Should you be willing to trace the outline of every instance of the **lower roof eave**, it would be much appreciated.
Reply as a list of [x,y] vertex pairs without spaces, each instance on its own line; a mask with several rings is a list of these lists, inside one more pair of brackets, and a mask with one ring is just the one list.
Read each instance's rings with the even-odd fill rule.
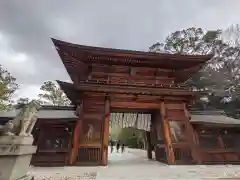
[[77,87],[76,87],[78,91],[91,92],[113,93],[126,94],[146,95],[163,96],[163,95],[170,96],[188,96],[193,97],[191,96],[196,96],[196,92],[191,91],[187,89],[177,88],[167,88],[145,87],[133,86],[125,85],[127,86],[119,85],[112,85],[106,84],[108,85],[102,84],[79,83]]
[[203,127],[212,127],[227,128],[240,128],[240,124],[233,124],[217,123],[218,122],[214,123],[210,122],[198,121],[191,121],[189,122],[193,125],[199,125]]

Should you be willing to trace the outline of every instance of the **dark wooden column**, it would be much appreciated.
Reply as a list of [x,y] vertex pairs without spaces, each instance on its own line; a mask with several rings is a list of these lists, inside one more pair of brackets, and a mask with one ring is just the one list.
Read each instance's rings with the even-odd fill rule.
[[78,111],[77,113],[79,117],[76,122],[74,132],[72,145],[72,149],[70,161],[69,163],[72,165],[75,161],[77,157],[79,145],[79,138],[82,127],[82,123],[83,111],[83,107],[84,101],[82,101],[79,105],[76,110]]
[[106,98],[105,103],[105,111],[103,127],[103,136],[102,153],[102,164],[106,166],[108,163],[108,151],[109,135],[109,129],[110,113],[110,105],[109,100],[110,99]]
[[[44,131],[43,133],[43,128],[42,123],[38,123],[37,126],[38,132],[36,132],[36,129],[34,129],[35,133],[36,133],[38,134],[32,137],[34,137],[34,142],[35,140],[34,145],[38,146],[37,147],[37,149],[35,154],[33,154],[31,161],[31,165],[35,166],[39,165],[36,163],[38,163],[38,159],[39,159],[42,157],[38,155],[42,155],[39,153],[39,149],[41,145],[42,141],[44,141],[43,137]],[[36,138],[37,135],[37,139]]]
[[148,159],[152,159],[152,147],[151,136],[150,132],[146,131],[147,146],[147,155]]

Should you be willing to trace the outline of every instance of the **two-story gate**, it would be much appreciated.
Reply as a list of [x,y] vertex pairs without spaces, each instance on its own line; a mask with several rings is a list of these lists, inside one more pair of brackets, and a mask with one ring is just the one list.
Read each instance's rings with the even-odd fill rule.
[[164,54],[144,52],[110,49],[84,46],[73,44],[53,39],[54,44],[73,83],[69,83],[58,81],[59,84],[73,104],[77,105],[76,112],[79,118],[76,123],[72,145],[71,156],[69,159],[69,164],[76,165],[107,165],[108,159],[109,123],[110,117],[110,113],[120,109],[124,112],[129,110],[144,111],[148,111],[152,113],[151,127],[148,136],[149,148],[149,152],[154,149],[157,161],[165,161],[169,164],[190,163],[197,162],[199,158],[195,146],[192,128],[191,124],[189,123],[190,117],[187,106],[195,97],[195,93],[185,87],[181,86],[181,83],[186,81],[194,73],[199,70],[204,63],[212,57],[211,55],[203,56],[195,56]]

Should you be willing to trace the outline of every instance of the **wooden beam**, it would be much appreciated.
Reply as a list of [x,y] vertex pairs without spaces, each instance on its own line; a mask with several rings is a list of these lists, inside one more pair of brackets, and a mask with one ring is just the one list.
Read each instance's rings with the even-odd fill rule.
[[[145,95],[139,95],[129,94],[111,93],[106,93],[88,92],[84,92],[84,96],[82,96],[82,100],[83,98],[87,98],[94,97],[94,98],[99,96],[100,97],[104,97],[108,95],[109,96],[111,101],[115,98],[120,99],[118,98],[125,99],[130,99],[128,100],[136,99],[136,101],[144,101],[148,100],[152,102],[153,101],[158,100],[158,101],[162,100],[166,100],[166,102],[171,101],[175,101],[174,102],[178,101],[180,102],[187,101],[187,98],[183,96],[163,96]],[[172,102],[168,102],[170,103]]]
[[165,104],[162,100],[160,108],[161,115],[161,119],[163,123],[164,134],[167,148],[166,148],[168,152],[168,158],[167,156],[168,161],[168,164],[175,164],[175,157],[173,149],[172,144],[171,134],[168,121],[166,113],[166,109]]
[[173,103],[166,103],[165,105],[168,110],[182,110],[182,104],[180,103],[175,103],[177,102]]
[[124,109],[128,108],[143,109],[159,109],[159,104],[157,103],[148,103],[132,102],[111,102],[110,105],[111,108],[126,108]]
[[117,65],[126,66],[126,65],[134,67],[140,67],[138,66],[149,68],[155,68],[157,67],[162,68],[173,69],[177,68],[182,69],[197,65],[206,62],[201,59],[203,61],[201,62],[194,60],[189,60],[186,55],[185,58],[178,56],[180,57],[173,58],[173,55],[160,59],[162,60],[157,59],[160,57],[150,58],[151,57],[145,58],[136,58],[138,59],[133,58],[132,57],[130,61],[129,58],[126,58],[128,57],[119,53],[117,57],[115,53],[110,56],[108,55],[104,52],[99,52],[96,54],[91,53],[91,57],[88,57],[88,59],[84,59],[84,62],[94,63],[98,64],[97,63],[101,62],[102,64],[111,65]]
[[138,101],[147,100],[151,101],[151,102],[156,100],[160,101],[161,100],[172,101],[176,102],[177,101],[181,102],[183,101],[187,101],[187,98],[181,96],[177,97],[179,96],[161,96],[145,95],[140,95],[126,94],[112,93],[108,93],[109,97],[112,98],[123,98],[121,99],[128,98],[130,99],[137,98],[136,100]]
[[[92,76],[101,76],[105,75],[103,76],[117,77],[133,79],[141,79],[158,80],[167,80],[171,81],[175,79],[172,77],[168,77],[167,75],[173,71],[163,71],[161,72],[167,74],[165,75],[167,76],[160,75],[162,76],[159,76],[155,75],[157,76],[143,75],[131,75],[126,73],[122,73],[106,72],[107,71],[103,72],[97,72],[95,71],[90,74]],[[160,74],[161,71],[159,71]]]
[[70,165],[72,165],[76,159],[77,158],[79,143],[79,139],[80,133],[82,129],[82,125],[83,109],[84,101],[82,101],[80,105],[79,111],[78,115],[79,113],[79,118],[76,123],[74,131],[73,144],[71,155],[70,161]]
[[100,143],[86,143],[82,144],[79,144],[78,147],[81,148],[101,148],[102,146],[102,144]]
[[145,109],[131,108],[132,109],[127,108],[127,107],[123,109],[124,108],[112,108],[111,106],[111,113],[139,113],[146,114],[150,114],[154,111],[151,109]]
[[109,129],[110,113],[110,104],[109,99],[106,98],[105,103],[105,109],[104,126],[103,130],[104,132],[103,140],[102,153],[102,164],[106,166],[108,163],[108,150],[109,134]]
[[146,132],[147,146],[147,155],[148,159],[152,159],[152,147],[151,136],[150,132],[146,131],[145,134]]
[[143,87],[127,85],[123,86],[123,85],[101,84],[97,83],[86,83],[80,82],[82,83],[78,83],[78,85],[77,89],[80,91],[97,92],[104,93],[115,93],[124,94],[147,95],[151,95],[170,96],[185,96],[190,97],[195,95],[197,93],[191,91],[187,88],[165,88],[147,87]]

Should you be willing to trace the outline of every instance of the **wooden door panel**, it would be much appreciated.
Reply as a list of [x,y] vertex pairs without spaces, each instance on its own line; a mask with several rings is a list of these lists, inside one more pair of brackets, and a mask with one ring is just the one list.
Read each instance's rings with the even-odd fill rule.
[[76,161],[76,165],[100,165],[100,160],[102,159],[101,156],[101,148],[97,147],[82,147],[80,148],[79,148],[77,157]]
[[100,101],[99,102],[96,98],[94,101],[90,98],[84,100],[84,105],[83,110],[81,116],[81,128],[77,134],[78,138],[76,155],[74,160],[72,161],[76,165],[98,165],[102,164],[103,158],[103,145],[105,124],[105,107],[104,102]]
[[66,163],[66,159],[68,156],[70,150],[69,146],[71,141],[71,134],[68,130],[67,126],[60,126],[62,127],[56,126],[49,126],[45,125],[40,128],[40,135],[38,141],[38,146],[36,154],[33,156],[31,164],[37,166],[64,166]]

